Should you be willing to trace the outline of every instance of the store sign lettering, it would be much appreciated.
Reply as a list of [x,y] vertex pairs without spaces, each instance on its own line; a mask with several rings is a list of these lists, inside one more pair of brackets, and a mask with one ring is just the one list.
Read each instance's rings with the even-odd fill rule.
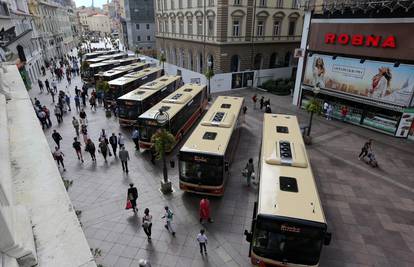
[[396,48],[396,40],[395,36],[390,35],[390,36],[384,38],[380,36],[376,36],[372,35],[365,36],[361,34],[349,35],[350,34],[345,34],[325,33],[325,44],[335,44],[348,45],[350,44],[354,46],[376,47],[387,48]]
[[194,156],[194,161],[201,162],[207,162],[207,158],[199,156]]
[[281,231],[289,232],[300,233],[301,231],[301,229],[296,227],[283,224],[282,226],[281,224]]

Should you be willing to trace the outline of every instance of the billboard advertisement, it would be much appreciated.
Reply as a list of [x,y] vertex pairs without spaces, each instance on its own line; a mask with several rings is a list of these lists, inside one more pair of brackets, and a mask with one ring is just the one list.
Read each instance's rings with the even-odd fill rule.
[[320,88],[327,89],[377,100],[406,107],[413,106],[410,102],[414,89],[414,66],[402,64],[395,68],[393,63],[367,60],[361,63],[359,59],[340,57],[333,58],[332,56],[317,54],[313,54],[307,61],[303,83],[310,86],[318,85]]

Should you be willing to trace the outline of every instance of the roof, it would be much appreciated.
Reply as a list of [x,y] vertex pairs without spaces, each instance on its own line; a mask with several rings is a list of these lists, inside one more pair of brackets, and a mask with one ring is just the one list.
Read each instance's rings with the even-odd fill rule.
[[181,76],[175,76],[165,75],[153,81],[149,82],[130,92],[118,98],[120,100],[130,100],[141,101],[153,94],[157,92],[171,83],[181,79]]
[[[258,214],[274,215],[325,223],[325,219],[312,171],[296,116],[281,114],[264,114],[262,143],[260,163],[261,161],[259,198],[258,205]],[[292,151],[292,161],[291,165],[282,162],[279,150],[279,141],[289,141]],[[280,188],[280,176],[295,178],[298,186],[298,192],[282,191]],[[287,127],[289,133],[277,132],[277,126]]]
[[[97,74],[96,75],[104,77],[110,77],[121,73],[125,73],[136,68],[146,65],[145,63],[137,62],[138,63],[133,63],[129,65],[121,66],[116,67],[110,70]],[[116,60],[114,61],[118,62],[121,60]],[[106,60],[105,62],[107,62]]]
[[150,109],[145,112],[139,116],[139,119],[155,119],[156,114],[158,113],[160,108],[165,107],[170,108],[166,112],[169,116],[170,120],[188,103],[201,91],[207,86],[203,85],[189,83],[181,87],[174,92],[169,95]]
[[156,67],[150,67],[136,72],[130,73],[116,79],[109,81],[109,85],[118,85],[122,86],[129,83],[134,81],[147,75],[151,74],[155,72],[161,71],[163,69]]
[[[219,155],[224,155],[231,137],[234,129],[237,125],[239,115],[245,99],[241,97],[225,96],[218,96],[199,124],[180,150],[180,152],[192,152]],[[206,133],[211,133],[216,134],[214,140],[205,139],[204,137]]]

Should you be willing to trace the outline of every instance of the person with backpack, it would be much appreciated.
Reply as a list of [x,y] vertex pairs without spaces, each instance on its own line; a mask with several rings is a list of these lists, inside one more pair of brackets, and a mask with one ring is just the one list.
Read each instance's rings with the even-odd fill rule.
[[272,113],[270,105],[266,105],[265,112],[266,113],[270,113],[268,114]]
[[364,145],[361,149],[361,151],[358,157],[359,160],[361,160],[365,158],[372,149],[372,139],[369,139]]
[[75,150],[76,153],[79,161],[80,159],[82,163],[84,162],[81,150],[81,144],[77,139],[77,137],[74,137],[74,141],[72,145]]
[[87,142],[85,149],[86,151],[90,153],[92,160],[96,162],[96,158],[95,154],[96,150],[94,143],[90,140],[92,139],[88,139]]
[[164,226],[168,231],[172,233],[173,236],[175,236],[175,232],[172,226],[173,216],[174,215],[172,211],[170,210],[168,206],[165,206],[165,213],[163,217],[161,218],[165,218],[166,222],[166,224]]
[[44,89],[44,87],[43,83],[39,78],[38,80],[38,85],[41,93],[43,93]]
[[63,168],[63,171],[66,171],[63,161],[63,157],[64,155],[62,151],[57,147],[55,147],[55,151],[52,153],[55,160],[57,161],[58,167],[58,169],[61,164]]
[[60,149],[60,142],[62,139],[61,135],[55,130],[54,131],[53,129],[52,138],[55,142],[56,143],[58,148]]
[[143,229],[149,240],[151,240],[151,236],[152,220],[152,215],[149,214],[149,210],[147,207],[144,212],[144,215],[142,219],[142,225]]
[[198,241],[200,248],[200,253],[203,254],[203,250],[204,248],[204,253],[207,255],[206,245],[208,241],[207,236],[205,234],[205,230],[203,229],[201,229],[199,234],[197,236],[196,240]]
[[128,188],[127,195],[128,200],[131,202],[132,208],[134,213],[136,213],[138,210],[136,206],[137,206],[136,202],[138,198],[138,192],[136,186],[135,188],[133,183],[131,183],[129,184],[130,188]]
[[107,162],[107,157],[109,148],[108,147],[105,139],[103,138],[100,139],[99,148],[100,152],[104,158],[105,162]]
[[253,177],[254,169],[253,160],[251,157],[248,161],[248,162],[245,167],[244,173],[246,174],[247,182],[247,186],[250,186],[252,177]]

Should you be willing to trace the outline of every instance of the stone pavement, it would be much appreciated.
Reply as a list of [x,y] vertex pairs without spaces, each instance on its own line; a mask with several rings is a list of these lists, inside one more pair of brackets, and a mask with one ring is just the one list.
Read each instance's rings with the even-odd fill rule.
[[[105,164],[101,155],[97,153],[97,164],[93,163],[88,154],[84,154],[85,164],[79,163],[71,146],[75,133],[71,123],[71,116],[78,114],[73,110],[64,116],[64,122],[59,126],[52,114],[53,127],[44,131],[52,148],[54,144],[51,135],[53,129],[57,129],[63,137],[62,150],[65,154],[66,172],[61,172],[63,177],[74,181],[68,192],[76,209],[82,211],[80,219],[90,246],[101,250],[102,254],[97,261],[105,266],[136,266],[139,259],[148,258],[154,266],[251,266],[248,256],[248,243],[244,240],[243,231],[250,228],[253,206],[257,193],[257,187],[247,187],[240,173],[249,157],[253,156],[257,163],[261,133],[262,113],[251,106],[251,95],[255,92],[271,99],[273,112],[297,114],[302,124],[307,124],[308,114],[292,105],[290,96],[279,97],[256,90],[234,90],[220,94],[244,96],[248,107],[246,122],[243,128],[235,159],[231,167],[232,175],[228,182],[224,197],[211,199],[214,223],[206,225],[208,239],[208,256],[201,257],[195,237],[202,226],[198,223],[198,204],[201,196],[182,193],[178,187],[177,168],[168,170],[175,190],[171,196],[164,196],[159,191],[162,169],[160,162],[152,166],[147,153],[134,152],[129,129],[120,128],[116,118],[106,118],[102,106],[95,112],[86,107],[89,123],[88,130],[96,146],[101,128],[105,129],[108,134],[122,132],[127,138],[126,146],[131,156],[129,176],[123,173],[120,162],[112,156]],[[331,245],[323,249],[320,266],[414,266],[414,144],[365,129],[335,121],[329,121],[316,117],[312,131],[315,143],[308,150],[328,224],[334,236]],[[368,138],[374,138],[374,148],[380,165],[380,169],[373,169],[357,159],[361,147]],[[140,213],[135,217],[132,212],[124,210],[127,188],[131,181],[137,186],[139,193],[138,205]],[[175,238],[168,234],[161,218],[165,204],[170,206],[175,214],[174,219],[177,234]],[[141,226],[143,210],[148,207],[153,217],[153,227],[152,242],[148,242]],[[42,95],[36,87],[29,93],[52,109],[50,95]],[[74,85],[82,86],[78,76],[69,88],[74,96]],[[181,142],[170,156],[174,160]],[[58,87],[63,90],[67,82],[61,82]]]

